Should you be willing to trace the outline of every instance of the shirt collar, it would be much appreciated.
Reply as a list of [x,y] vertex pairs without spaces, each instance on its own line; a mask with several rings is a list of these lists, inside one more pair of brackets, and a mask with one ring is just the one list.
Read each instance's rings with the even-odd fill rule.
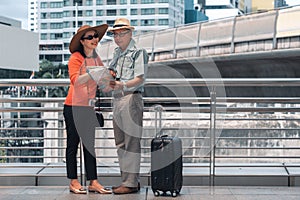
[[122,56],[134,51],[136,49],[135,44],[135,42],[132,38],[128,45],[125,51],[123,52],[122,53],[120,48],[116,49],[118,50],[118,54],[121,56]]

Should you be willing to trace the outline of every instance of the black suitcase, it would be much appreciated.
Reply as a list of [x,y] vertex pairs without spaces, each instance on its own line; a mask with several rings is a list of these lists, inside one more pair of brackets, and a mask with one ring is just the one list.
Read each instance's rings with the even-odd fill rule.
[[[160,129],[159,132],[156,136],[151,142],[151,187],[153,192],[155,196],[159,196],[162,191],[164,195],[169,191],[174,198],[180,193],[182,186],[182,143],[180,138],[171,136],[163,135]],[[161,119],[161,113],[160,115],[160,121]]]

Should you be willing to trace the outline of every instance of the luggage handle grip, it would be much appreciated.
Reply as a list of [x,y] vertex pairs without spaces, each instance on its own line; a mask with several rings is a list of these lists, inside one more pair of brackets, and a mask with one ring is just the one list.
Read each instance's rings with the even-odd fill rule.
[[[156,105],[154,106],[155,116],[155,128],[156,138],[157,138],[163,134],[161,134],[162,124],[162,115],[163,107],[160,105]],[[159,120],[159,124],[158,122]]]

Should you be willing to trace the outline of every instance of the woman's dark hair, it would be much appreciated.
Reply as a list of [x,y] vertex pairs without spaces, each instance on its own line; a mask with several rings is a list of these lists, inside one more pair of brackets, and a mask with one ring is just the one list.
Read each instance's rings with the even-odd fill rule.
[[[83,46],[80,42],[80,47],[77,51],[85,58],[87,57],[84,52]],[[98,55],[95,50],[94,48],[93,52],[93,56],[91,57],[96,58]],[[96,33],[97,33],[97,31],[93,32]]]
[[[83,47],[81,44],[81,48],[77,51],[85,58],[87,57],[84,52]],[[93,56],[91,57],[96,58],[98,55],[95,50],[94,48],[93,52]]]

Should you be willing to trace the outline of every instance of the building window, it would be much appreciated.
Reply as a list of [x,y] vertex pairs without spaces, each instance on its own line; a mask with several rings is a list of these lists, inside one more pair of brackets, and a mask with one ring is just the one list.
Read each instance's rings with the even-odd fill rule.
[[41,29],[47,29],[47,23],[41,23]]
[[64,22],[63,23],[63,27],[66,28],[70,28],[70,22],[66,21]]
[[154,8],[150,8],[148,9],[141,9],[141,15],[151,15],[155,14],[155,9]]
[[50,35],[50,39],[53,40],[57,40],[62,38],[62,34],[60,33],[51,33]]
[[63,14],[61,13],[55,12],[57,13],[50,13],[50,18],[55,19],[64,17],[63,16]]
[[103,10],[96,10],[96,16],[103,16]]
[[138,26],[138,20],[131,20],[130,24],[132,25],[130,26]]
[[[78,13],[78,17],[82,17],[83,16],[82,11],[83,10],[79,10]],[[76,11],[73,11],[73,16],[76,16]]]
[[127,4],[127,0],[120,0],[120,4],[122,5]]
[[50,2],[50,8],[62,8],[63,6],[63,2]]
[[169,3],[169,0],[159,0],[159,3]]
[[127,15],[127,9],[120,9],[120,15]]
[[169,25],[169,23],[168,19],[159,19],[159,25]]
[[107,10],[107,16],[116,16],[116,10]]
[[102,20],[97,20],[96,23],[96,25],[100,25],[104,23],[103,22]]
[[130,15],[137,15],[138,14],[138,10],[136,9],[131,9],[130,13],[132,14]]
[[75,0],[77,1],[73,1],[73,6],[77,5],[76,4],[76,2],[78,6],[82,6],[83,5],[82,0]]
[[93,16],[93,11],[91,10],[87,10],[86,12],[86,16]]
[[168,8],[159,8],[159,14],[168,14]]
[[[82,21],[78,21],[78,27],[80,27],[84,24],[83,23]],[[77,27],[76,26],[76,22],[74,20],[73,24],[73,28]]]
[[70,43],[64,43],[63,46],[64,50],[68,50],[69,48]]
[[141,26],[151,26],[155,25],[155,20],[153,19],[148,19],[146,20],[141,20]]
[[[64,55],[64,59],[65,61],[69,60],[70,56],[71,55]],[[67,49],[68,49],[68,48],[67,47]]]
[[86,0],[86,5],[88,6],[92,6],[93,4],[93,0]]
[[41,19],[47,19],[47,13],[41,13]]
[[142,5],[143,4],[147,4],[154,3],[154,0],[141,0]]
[[70,33],[69,32],[65,32],[64,34],[63,32],[63,38],[70,38]]
[[47,34],[45,33],[43,33],[40,35],[41,39],[42,40],[47,40]]
[[137,4],[138,3],[137,0],[130,0],[130,3],[133,4]]
[[64,6],[70,6],[70,0],[64,0]]
[[103,0],[96,0],[96,5],[103,5]]
[[86,24],[92,26],[93,26],[93,21],[86,21]]
[[41,2],[41,8],[47,8],[48,7],[47,2]]
[[107,5],[116,5],[116,0],[107,0]]
[[61,23],[51,23],[50,25],[50,29],[62,29],[63,28],[63,24]]
[[70,17],[71,16],[71,12],[69,11],[64,11],[63,13],[63,17]]
[[113,26],[114,24],[114,20],[107,20],[107,24],[110,26]]

